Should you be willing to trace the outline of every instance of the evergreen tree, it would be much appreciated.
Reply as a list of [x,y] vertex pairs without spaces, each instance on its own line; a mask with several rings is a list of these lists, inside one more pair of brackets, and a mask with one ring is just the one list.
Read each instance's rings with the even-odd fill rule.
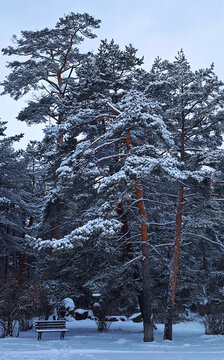
[[81,14],[70,13],[59,20],[53,29],[46,28],[39,31],[22,31],[20,39],[15,35],[13,36],[14,46],[10,46],[2,50],[4,55],[21,57],[21,60],[16,60],[9,62],[8,67],[12,69],[10,73],[2,84],[4,88],[3,94],[9,94],[16,100],[33,90],[37,92],[37,100],[31,100],[26,108],[19,113],[18,119],[29,124],[46,122],[49,118],[59,124],[62,122],[66,112],[66,106],[63,99],[70,95],[70,83],[73,82],[76,76],[76,71],[85,55],[79,53],[78,45],[86,38],[92,39],[96,36],[91,30],[99,28],[100,20],[95,19],[87,13]]
[[172,156],[179,162],[181,171],[185,174],[186,178],[185,182],[179,181],[178,188],[178,197],[176,215],[176,231],[173,256],[171,263],[167,312],[167,317],[164,336],[167,339],[172,339],[172,312],[174,303],[178,270],[181,236],[183,229],[185,204],[190,191],[192,192],[194,183],[200,181],[208,175],[206,171],[203,167],[204,164],[201,158],[210,151],[221,145],[222,141],[221,131],[223,99],[222,83],[218,80],[213,71],[213,66],[207,69],[193,72],[182,51],[180,51],[173,63],[157,59],[154,64],[150,76],[151,82],[148,88],[148,93],[163,101],[164,120],[170,132],[172,133],[175,145],[172,149]]
[[[66,123],[59,126],[64,132],[64,139],[54,152],[55,141],[58,125],[49,127],[45,131],[46,135],[42,143],[43,162],[45,167],[47,180],[50,184],[51,190],[48,192],[43,210],[43,224],[40,236],[45,239],[54,238],[61,238],[73,232],[74,229],[81,227],[89,220],[93,221],[98,211],[97,206],[98,202],[97,188],[103,172],[94,165],[87,173],[86,169],[92,160],[92,143],[102,136],[114,115],[102,116],[96,116],[98,110],[103,108],[108,111],[108,106],[104,104],[106,100],[112,101],[111,94],[115,81],[113,76],[107,77],[107,84],[104,80],[108,70],[107,63],[117,63],[115,74],[120,83],[118,90],[122,91],[122,83],[126,84],[126,90],[131,87],[132,83],[128,84],[126,77],[134,76],[135,68],[142,61],[135,57],[136,50],[129,46],[123,52],[113,41],[109,44],[104,40],[96,56],[89,54],[77,72],[78,80],[73,84],[70,98],[73,115],[66,119]],[[68,288],[77,289],[77,293],[81,293],[82,286],[79,284],[88,282],[89,278],[86,272],[82,273],[83,279],[81,283],[78,271],[78,281],[73,274],[72,286],[69,275],[67,284]],[[63,259],[57,260],[58,270],[52,273],[52,285],[57,272],[66,273],[72,272],[70,263],[68,270],[65,262],[62,267]],[[93,148],[94,156],[98,157],[109,152],[106,146],[99,151]],[[74,269],[82,267],[77,260],[73,265]],[[90,241],[84,253],[91,252]],[[101,64],[103,52],[106,64]],[[91,69],[88,62],[91,58],[93,62]],[[85,255],[83,253],[82,264],[85,264]],[[64,288],[64,276],[61,282]],[[47,146],[48,152],[43,151]],[[54,206],[59,202],[60,206]],[[97,73],[98,77],[92,76]],[[78,250],[74,249],[74,254]],[[60,224],[60,226],[53,225]]]

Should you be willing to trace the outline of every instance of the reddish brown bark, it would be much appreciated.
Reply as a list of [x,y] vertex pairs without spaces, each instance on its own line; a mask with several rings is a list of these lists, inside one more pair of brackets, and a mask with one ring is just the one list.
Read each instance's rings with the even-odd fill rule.
[[139,210],[142,217],[141,232],[142,244],[143,266],[143,315],[144,337],[144,342],[151,342],[154,340],[153,331],[152,315],[151,306],[151,289],[150,282],[151,284],[150,275],[149,265],[148,246],[147,242],[148,238],[148,229],[146,221],[147,215],[143,199],[143,194],[141,180],[137,180],[136,185],[136,194],[138,201]]
[[126,135],[126,143],[127,153],[130,153],[131,140],[130,136],[130,132],[129,131]]
[[[136,181],[136,195],[138,202],[139,211],[142,218],[141,231],[142,244],[143,266],[143,291],[142,296],[143,304],[142,308],[143,314],[144,340],[144,342],[151,342],[154,340],[152,319],[151,302],[151,286],[149,265],[148,248],[147,239],[148,241],[148,227],[146,222],[147,218],[147,214],[143,199],[143,194],[141,181],[140,179]],[[126,135],[126,142],[127,152],[130,153],[131,142],[130,131]]]
[[28,227],[31,227],[33,224],[33,217],[31,216],[30,215]]
[[63,142],[63,136],[57,138],[57,142],[58,144],[62,144]]
[[[139,179],[136,183],[136,195],[138,200],[138,206],[140,211],[140,215],[144,217],[146,220],[147,216],[147,215],[143,200],[142,201],[143,197],[141,181]],[[142,245],[142,252],[143,256],[146,256],[147,254],[147,245],[148,233],[147,224],[143,222],[141,225],[141,229]]]

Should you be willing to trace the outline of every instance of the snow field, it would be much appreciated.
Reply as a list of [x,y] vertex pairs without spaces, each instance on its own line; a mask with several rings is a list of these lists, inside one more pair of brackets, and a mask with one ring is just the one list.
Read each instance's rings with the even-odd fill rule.
[[224,360],[224,336],[210,336],[204,335],[204,330],[203,325],[197,322],[185,323],[174,325],[174,339],[172,342],[162,340],[163,330],[163,325],[158,324],[158,330],[155,331],[155,341],[152,343],[143,343],[143,338],[142,323],[124,322],[121,321],[112,323],[110,328],[107,332],[99,333],[94,321],[89,320],[75,321],[66,323],[70,331],[65,336],[65,341],[59,339],[59,333],[48,334],[44,333],[41,341],[37,341],[37,336],[34,330],[21,333],[19,338],[10,338],[0,339],[0,359],[3,360],[106,360]]

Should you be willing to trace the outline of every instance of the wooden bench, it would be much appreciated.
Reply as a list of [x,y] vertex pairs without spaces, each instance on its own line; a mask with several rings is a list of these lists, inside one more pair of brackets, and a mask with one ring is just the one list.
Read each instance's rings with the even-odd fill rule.
[[60,339],[64,339],[65,332],[69,331],[66,328],[66,321],[64,320],[55,320],[47,321],[49,320],[42,321],[44,320],[39,320],[35,322],[35,329],[38,334],[38,340],[41,340],[42,334],[44,332],[61,332]]

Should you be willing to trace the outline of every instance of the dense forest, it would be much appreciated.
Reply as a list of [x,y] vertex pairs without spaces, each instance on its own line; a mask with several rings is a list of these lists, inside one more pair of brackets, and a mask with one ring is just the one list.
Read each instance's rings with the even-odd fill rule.
[[26,150],[15,150],[14,145],[23,135],[8,137],[4,134],[7,126],[3,118],[0,124],[0,231],[1,235],[0,268],[1,273],[0,318],[3,336],[12,335],[14,320],[18,321],[22,330],[29,328],[29,320],[35,316],[47,318],[57,309],[59,316],[66,315],[62,303],[65,298],[73,299],[77,308],[93,310],[93,316],[100,330],[106,329],[108,316],[117,315],[128,316],[141,311],[144,328],[144,342],[153,341],[154,322],[164,322],[164,339],[172,340],[172,323],[194,314],[203,316],[206,333],[224,334],[224,230],[224,150],[222,146],[224,125],[224,85],[214,73],[214,66],[193,71],[183,51],[179,50],[173,62],[157,57],[148,72],[144,68],[144,59],[138,57],[136,49],[130,44],[123,49],[112,40],[102,40],[96,52],[81,53],[78,48],[84,40],[96,38],[94,31],[100,26],[100,21],[87,14],[70,14],[59,19],[54,28],[37,31],[22,31],[20,36],[13,36],[13,44],[2,50],[9,59],[9,74],[2,83],[4,93],[17,100],[28,94],[30,99],[16,119],[31,125],[45,123],[43,140],[30,142]]

